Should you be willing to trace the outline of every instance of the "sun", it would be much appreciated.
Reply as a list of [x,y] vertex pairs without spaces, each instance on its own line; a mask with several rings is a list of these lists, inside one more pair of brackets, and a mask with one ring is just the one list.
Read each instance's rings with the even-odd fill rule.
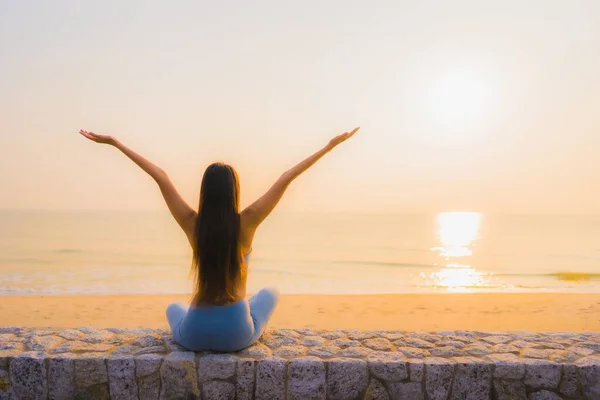
[[458,127],[474,123],[484,119],[491,105],[492,91],[490,80],[482,73],[473,68],[463,66],[445,69],[432,79],[428,92],[428,103],[432,116],[437,122],[450,127]]

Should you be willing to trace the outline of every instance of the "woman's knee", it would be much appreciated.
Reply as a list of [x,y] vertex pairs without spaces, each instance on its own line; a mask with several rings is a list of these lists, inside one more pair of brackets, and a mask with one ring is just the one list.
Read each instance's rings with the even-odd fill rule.
[[277,302],[280,296],[280,294],[279,290],[275,287],[268,287],[261,290],[260,293],[271,298],[275,303]]
[[181,310],[185,310],[185,305],[182,303],[170,303],[166,310],[168,314],[170,312],[175,312]]
[[166,311],[166,315],[169,320],[179,317],[183,317],[187,311],[187,306],[183,303],[172,303],[167,307]]
[[268,318],[276,307],[278,302],[279,295],[279,291],[274,288],[264,288],[256,293],[249,301],[250,309],[252,315],[261,319],[264,318]]

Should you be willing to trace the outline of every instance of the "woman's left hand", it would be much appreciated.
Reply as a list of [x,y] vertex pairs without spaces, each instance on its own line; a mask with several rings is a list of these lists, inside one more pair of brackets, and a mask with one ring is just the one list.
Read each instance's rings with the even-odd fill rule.
[[85,130],[80,130],[79,133],[86,138],[95,142],[104,144],[115,145],[116,143],[116,139],[111,136],[105,135],[101,135],[91,132],[89,132]]
[[350,132],[346,132],[331,139],[328,145],[331,148],[333,148],[344,142],[352,137],[360,128],[361,127],[357,127]]

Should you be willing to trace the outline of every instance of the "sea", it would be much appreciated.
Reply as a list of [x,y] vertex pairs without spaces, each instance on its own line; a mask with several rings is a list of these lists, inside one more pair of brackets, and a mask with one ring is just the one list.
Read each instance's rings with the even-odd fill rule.
[[[249,264],[248,292],[252,293],[263,287],[275,286],[286,294],[391,294],[396,293],[545,292],[600,293],[600,216],[570,215],[489,215],[476,212],[443,212],[428,214],[289,213],[276,211],[257,231]],[[167,211],[0,211],[0,295],[188,294],[192,292],[191,269],[192,252],[186,238]]]

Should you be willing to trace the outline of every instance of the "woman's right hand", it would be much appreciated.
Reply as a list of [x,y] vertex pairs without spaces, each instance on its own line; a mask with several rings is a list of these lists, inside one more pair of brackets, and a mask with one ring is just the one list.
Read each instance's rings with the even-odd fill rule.
[[350,138],[361,128],[357,127],[350,132],[346,132],[331,139],[328,145],[330,149],[332,149]]
[[105,135],[101,135],[91,132],[82,129],[82,130],[79,131],[80,134],[88,139],[97,143],[107,144],[111,145],[115,145],[117,143],[116,139],[111,136]]

